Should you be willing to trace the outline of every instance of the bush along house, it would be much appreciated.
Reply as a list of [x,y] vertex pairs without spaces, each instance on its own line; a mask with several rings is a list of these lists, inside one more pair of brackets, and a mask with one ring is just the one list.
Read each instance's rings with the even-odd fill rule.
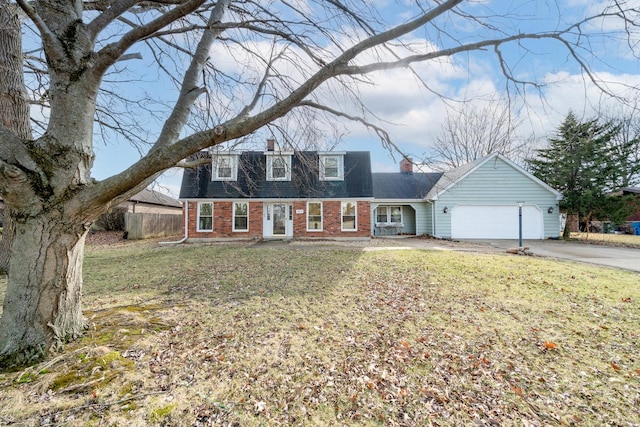
[[325,239],[368,239],[371,234],[371,217],[370,206],[373,195],[370,156],[368,152],[328,152],[275,150],[275,140],[268,140],[266,151],[210,151],[211,163],[184,172],[180,195],[180,199],[184,201],[186,218],[186,238],[191,241],[199,240],[320,238]]
[[213,150],[204,154],[211,162],[184,172],[180,196],[185,213],[185,237],[188,241],[239,239],[365,239],[378,236],[425,235],[449,239],[518,239],[520,223],[524,239],[557,238],[560,234],[560,219],[558,205],[562,195],[500,154],[493,154],[443,173],[414,173],[411,159],[403,159],[398,173],[372,173],[369,152],[328,152],[275,150],[275,140],[267,140],[267,150],[242,152]]

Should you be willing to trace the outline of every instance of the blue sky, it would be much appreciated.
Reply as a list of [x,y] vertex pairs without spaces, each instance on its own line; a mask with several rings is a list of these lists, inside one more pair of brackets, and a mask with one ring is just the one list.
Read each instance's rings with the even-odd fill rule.
[[[418,159],[424,156],[440,131],[442,122],[447,114],[442,96],[455,101],[449,101],[450,106],[464,100],[479,107],[504,96],[506,85],[494,53],[489,51],[460,55],[436,64],[417,63],[413,69],[430,87],[426,90],[408,70],[404,69],[375,73],[368,76],[375,85],[363,85],[357,88],[363,101],[376,116],[384,120],[381,124],[388,130],[395,144],[404,152]],[[502,51],[513,68],[515,77],[548,83],[538,91],[529,86],[524,99],[510,88],[514,109],[524,119],[521,131],[523,139],[533,134],[542,142],[556,128],[570,110],[586,117],[594,117],[598,108],[615,108],[615,102],[602,96],[599,90],[581,75],[578,66],[559,45],[546,42],[507,46]],[[562,9],[558,12],[555,1],[524,1],[487,0],[466,3],[462,10],[477,16],[498,15],[503,16],[495,22],[499,28],[509,32],[534,32],[549,28],[563,27],[569,22],[600,6],[599,2],[576,0],[560,1]],[[640,86],[640,62],[623,50],[624,45],[610,39],[594,39],[591,46],[597,56],[589,59],[595,70],[607,83],[612,92],[623,94],[624,85]],[[343,150],[371,151],[373,171],[397,171],[399,159],[384,149],[374,135],[359,124],[341,121],[345,133],[339,148]],[[103,179],[122,170],[139,158],[140,151],[110,134],[105,142],[98,134],[95,143],[96,161],[92,176]],[[139,72],[143,81],[127,88],[128,94],[148,92],[160,98],[155,106],[170,102],[175,93],[171,85],[162,81],[147,52],[141,62],[125,65],[132,73]],[[454,36],[466,41],[484,37],[488,31],[458,16],[441,22]],[[407,0],[404,5],[385,1],[369,0],[380,8],[381,13],[399,23],[415,14],[413,3]],[[182,171],[170,170],[160,180],[160,190],[177,197]],[[417,30],[403,40],[430,47],[435,33]],[[160,126],[156,118],[149,114],[140,114],[151,138]],[[253,138],[258,144],[269,136],[268,132],[258,132]],[[612,22],[598,22],[597,28],[616,30]],[[213,48],[212,56],[219,58],[224,53]],[[122,81],[129,77],[121,73],[116,77]],[[121,83],[113,88],[120,91],[125,86]],[[516,19],[516,14],[527,19]],[[238,66],[230,61],[229,67]],[[306,0],[297,0],[302,5]]]

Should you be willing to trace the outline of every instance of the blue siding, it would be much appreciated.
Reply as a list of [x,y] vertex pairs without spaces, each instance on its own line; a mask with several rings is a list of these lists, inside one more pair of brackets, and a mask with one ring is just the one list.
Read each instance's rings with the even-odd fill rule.
[[402,201],[388,201],[371,204],[371,213],[372,235],[376,236],[385,234],[375,227],[376,219],[376,208],[379,206],[402,206],[403,228],[399,231],[402,233],[421,235],[427,233],[432,234],[431,204],[428,202]]
[[[471,173],[459,181],[439,196],[435,202],[436,226],[435,236],[447,238],[451,237],[451,209],[458,205],[515,205],[519,201],[524,201],[526,205],[537,206],[543,214],[543,229],[545,238],[558,237],[560,233],[559,211],[557,195],[522,171],[497,156],[487,161]],[[549,207],[553,207],[553,213],[548,213]],[[449,213],[442,212],[446,206]]]
[[432,205],[428,202],[423,203],[413,203],[412,205],[416,211],[416,235],[420,236],[426,234],[433,235],[433,231],[432,210]]

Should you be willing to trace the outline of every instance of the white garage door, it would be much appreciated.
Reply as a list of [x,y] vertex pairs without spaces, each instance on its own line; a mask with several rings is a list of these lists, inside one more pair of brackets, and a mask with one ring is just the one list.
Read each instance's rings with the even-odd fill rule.
[[[498,206],[458,205],[452,209],[451,216],[452,238],[467,239],[519,239],[519,214],[517,206]],[[543,239],[543,220],[541,211],[536,206],[522,206],[522,230],[524,239]]]

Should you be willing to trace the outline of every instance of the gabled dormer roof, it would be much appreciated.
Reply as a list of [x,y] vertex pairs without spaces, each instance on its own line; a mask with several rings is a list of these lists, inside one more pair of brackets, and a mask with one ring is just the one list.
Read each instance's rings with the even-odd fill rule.
[[[319,153],[314,151],[304,151],[292,153],[291,166],[291,179],[286,181],[267,181],[266,176],[267,164],[265,152],[259,151],[246,151],[239,154],[237,181],[215,181],[211,179],[212,168],[210,164],[184,170],[180,195],[180,199],[204,198],[209,199],[232,199],[245,198],[264,199],[335,198],[373,198],[370,156],[369,152],[340,152],[344,157],[344,179],[339,181],[321,181],[318,175]],[[278,152],[269,152],[269,156],[277,156]]]

